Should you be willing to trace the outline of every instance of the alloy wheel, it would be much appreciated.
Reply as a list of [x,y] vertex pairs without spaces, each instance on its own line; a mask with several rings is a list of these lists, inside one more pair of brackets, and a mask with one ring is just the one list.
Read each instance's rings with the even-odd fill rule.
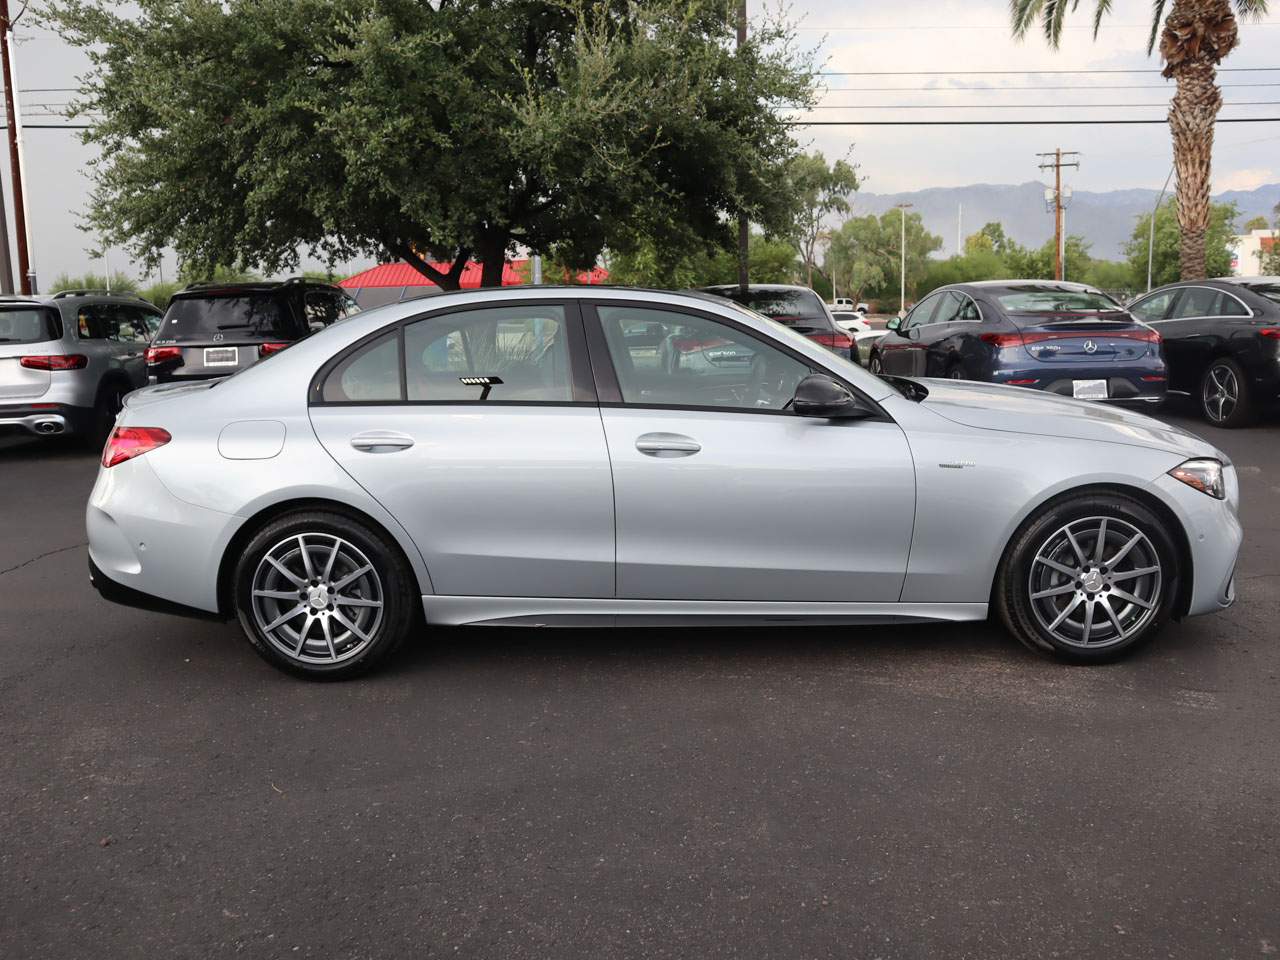
[[329,664],[341,662],[356,656],[371,643],[383,619],[384,596],[381,578],[365,554],[357,546],[335,535],[317,532],[290,536],[267,551],[258,564],[252,580],[251,601],[253,620],[264,638],[289,659],[306,664]]
[[1234,372],[1230,367],[1221,364],[1211,367],[1206,376],[1203,389],[1204,408],[1210,419],[1219,422],[1228,419],[1239,403],[1239,383]]
[[1040,626],[1058,641],[1069,646],[1094,650],[1119,644],[1138,634],[1156,615],[1161,601],[1162,569],[1158,551],[1146,534],[1131,524],[1114,517],[1090,517],[1073,521],[1053,532],[1039,548],[1032,563],[1028,583],[1030,604]]

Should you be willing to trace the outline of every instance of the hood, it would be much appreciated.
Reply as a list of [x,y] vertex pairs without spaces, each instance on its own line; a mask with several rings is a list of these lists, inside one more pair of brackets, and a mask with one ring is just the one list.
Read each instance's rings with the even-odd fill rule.
[[141,388],[132,392],[125,397],[124,408],[133,410],[178,397],[207,390],[220,383],[222,379],[210,379],[188,383],[174,382],[154,385]]
[[1186,457],[1211,457],[1229,462],[1221,452],[1195,435],[1142,414],[1124,409],[1022,388],[960,381],[927,379],[921,381],[930,392],[922,405],[942,417],[965,426],[999,431],[1127,444],[1157,449]]

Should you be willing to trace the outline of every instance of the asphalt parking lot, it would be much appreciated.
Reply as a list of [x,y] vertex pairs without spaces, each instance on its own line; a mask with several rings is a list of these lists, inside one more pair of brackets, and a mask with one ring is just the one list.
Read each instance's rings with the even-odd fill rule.
[[1120,665],[1071,669],[1034,657],[993,626],[665,631],[436,631],[369,678],[333,686],[288,679],[258,659],[236,629],[105,605],[87,584],[82,509],[97,466],[92,453],[22,441],[0,445],[0,812],[0,957],[747,957],[751,958],[1256,957],[1280,952],[1280,421],[1238,433],[1171,416],[1220,445],[1240,466],[1247,537],[1233,609],[1168,627],[1156,643]]

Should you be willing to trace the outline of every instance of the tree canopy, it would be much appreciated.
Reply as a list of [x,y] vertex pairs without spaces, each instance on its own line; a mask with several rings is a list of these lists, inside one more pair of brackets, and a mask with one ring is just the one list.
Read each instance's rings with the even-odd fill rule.
[[[1156,213],[1154,253],[1152,260],[1152,286],[1157,286],[1183,279],[1199,279],[1195,277],[1183,277],[1180,268],[1180,233],[1176,199],[1171,198],[1160,205]],[[1213,203],[1205,243],[1206,272],[1209,277],[1229,276],[1231,272],[1232,250],[1231,245],[1238,209],[1234,203]],[[1151,217],[1149,213],[1138,218],[1132,235],[1125,247],[1126,256],[1135,274],[1141,277],[1144,289],[1147,270]]]
[[[841,293],[857,300],[873,297],[896,296],[900,288],[902,250],[903,212],[895,209],[882,214],[851,218],[832,233],[826,255],[825,268]],[[926,231],[920,213],[906,214],[906,294],[908,299],[916,299],[930,263],[929,256],[943,245],[942,238]]]
[[405,259],[441,287],[454,288],[468,259],[483,261],[485,284],[500,282],[503,261],[518,245],[577,267],[589,266],[606,246],[623,253],[647,242],[674,253],[729,246],[732,222],[741,212],[768,230],[782,230],[793,212],[783,182],[797,147],[778,107],[812,103],[815,69],[784,23],[753,22],[750,41],[738,52],[732,42],[736,5],[724,0],[439,0],[196,0],[46,0],[42,21],[85,50],[92,64],[76,107],[92,125],[84,140],[100,149],[86,221],[95,236],[123,246],[150,267],[168,245],[197,270],[219,263],[241,263],[272,273],[296,269],[302,251],[332,261],[362,256]]
[[818,245],[825,232],[828,218],[834,214],[847,214],[850,209],[849,196],[859,188],[860,182],[857,173],[857,166],[842,159],[831,165],[820,152],[797,156],[789,167],[789,179],[796,201],[795,223],[791,231],[797,253],[806,271],[807,281],[812,287]]

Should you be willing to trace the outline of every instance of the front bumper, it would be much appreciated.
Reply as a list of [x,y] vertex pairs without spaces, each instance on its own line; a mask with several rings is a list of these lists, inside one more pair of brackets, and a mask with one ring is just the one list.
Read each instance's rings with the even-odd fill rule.
[[1229,607],[1235,600],[1235,572],[1239,553],[1243,540],[1243,530],[1237,515],[1239,488],[1234,468],[1228,465],[1225,470],[1228,492],[1226,501],[1210,497],[1165,474],[1153,482],[1164,500],[1176,513],[1185,533],[1191,561],[1191,584],[1183,586],[1183,603],[1179,615],[1192,616],[1215,612]]

